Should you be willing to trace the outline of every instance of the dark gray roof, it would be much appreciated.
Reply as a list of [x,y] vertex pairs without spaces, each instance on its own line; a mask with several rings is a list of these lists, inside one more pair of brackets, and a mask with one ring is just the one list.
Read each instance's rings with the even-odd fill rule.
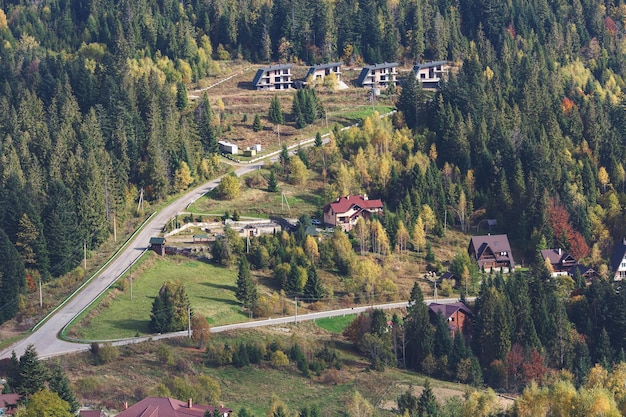
[[165,238],[161,237],[151,237],[149,241],[150,244],[157,244],[161,245],[165,243]]
[[413,67],[413,71],[417,73],[420,69],[424,68],[428,68],[447,64],[447,61],[432,61],[430,62],[429,62],[418,64]]
[[316,65],[310,67],[307,73],[307,78],[309,74],[310,75],[314,74],[317,70],[325,69],[337,67],[340,67],[344,64],[340,62],[332,62],[334,63],[329,63]]
[[616,243],[614,248],[613,253],[610,260],[610,265],[611,271],[615,274],[618,270],[623,259],[626,254],[626,246],[623,241]]
[[357,83],[362,86],[365,79],[371,70],[377,69],[390,68],[397,67],[399,64],[396,62],[392,63],[388,63],[376,64],[363,67],[363,68],[358,78]]
[[576,273],[577,270],[579,272],[581,276],[586,276],[597,275],[597,272],[592,268],[588,266],[578,264],[578,265],[574,266],[567,271],[567,272],[569,276],[574,276]]
[[569,258],[575,261],[576,259],[568,253],[561,249],[544,249],[546,250],[541,250],[541,254],[544,260],[549,258],[551,264],[555,265],[565,261]]
[[[507,235],[505,233],[500,235],[492,235],[472,236],[469,246],[474,248],[477,260],[481,258],[482,254],[489,248],[496,256],[496,258],[499,262],[508,259],[511,268],[514,268],[514,261]],[[507,255],[498,255],[504,251]]]
[[293,64],[278,64],[280,65],[276,65],[267,67],[263,67],[258,70],[253,80],[253,85],[257,86],[261,78],[265,72],[270,71],[286,69],[291,69],[293,66]]
[[435,314],[441,313],[446,320],[453,315],[456,311],[460,310],[469,316],[473,317],[473,313],[471,311],[464,303],[459,302],[449,304],[429,303],[429,309]]

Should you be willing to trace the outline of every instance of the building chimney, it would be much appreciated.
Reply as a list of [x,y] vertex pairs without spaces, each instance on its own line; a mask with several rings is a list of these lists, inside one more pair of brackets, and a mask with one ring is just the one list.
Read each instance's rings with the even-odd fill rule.
[[190,410],[193,406],[193,403],[192,398],[188,398],[187,405]]
[[623,245],[625,245],[626,247],[626,237],[624,237],[623,240]]
[[128,408],[128,402],[126,401],[124,401],[122,407],[123,410],[127,410]]
[[560,248],[558,248],[558,255],[560,256],[562,253],[562,249]]

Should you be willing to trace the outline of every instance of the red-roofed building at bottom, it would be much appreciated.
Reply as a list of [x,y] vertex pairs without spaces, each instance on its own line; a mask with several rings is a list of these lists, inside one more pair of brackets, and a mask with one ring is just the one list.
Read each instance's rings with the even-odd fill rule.
[[18,401],[20,400],[20,394],[0,394],[0,415],[10,415],[14,414],[17,410]]
[[455,333],[460,330],[462,335],[468,338],[471,334],[471,325],[473,317],[473,314],[465,304],[461,302],[458,302],[449,304],[429,303],[429,312],[433,321],[440,313],[447,322],[452,337],[454,337]]
[[[215,408],[211,406],[197,405],[190,399],[186,402],[170,398],[156,397],[147,397],[118,414],[117,417],[203,417],[206,411],[213,413]],[[219,415],[223,417],[230,417],[233,411],[220,405],[219,410]]]
[[325,224],[333,226],[341,226],[344,231],[350,231],[356,224],[358,218],[362,216],[368,219],[372,213],[381,213],[383,210],[383,202],[379,199],[368,199],[367,195],[358,195],[356,196],[347,196],[338,198],[336,201],[328,204],[323,208],[323,218]]

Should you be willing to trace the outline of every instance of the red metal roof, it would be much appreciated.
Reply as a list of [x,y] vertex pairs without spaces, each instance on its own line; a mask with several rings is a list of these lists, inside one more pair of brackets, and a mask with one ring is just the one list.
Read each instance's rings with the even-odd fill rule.
[[358,196],[347,196],[338,198],[335,202],[330,203],[324,208],[324,212],[329,206],[336,213],[344,213],[346,212],[355,205],[363,209],[383,209],[383,202],[379,199],[368,200],[366,196],[356,195]]
[[[155,397],[147,397],[117,415],[117,417],[203,417],[207,409],[212,413],[215,408],[212,406],[208,406],[192,404],[190,408],[188,403],[171,398]],[[233,410],[220,406],[220,414],[223,415],[226,413],[231,414]]]
[[4,409],[5,415],[10,415],[15,413],[17,408],[17,404],[20,398],[20,394],[0,394],[0,409]]

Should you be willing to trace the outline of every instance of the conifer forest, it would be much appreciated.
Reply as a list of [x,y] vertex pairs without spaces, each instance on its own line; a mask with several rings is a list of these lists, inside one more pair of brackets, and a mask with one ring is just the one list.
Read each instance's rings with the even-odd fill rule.
[[[626,293],[614,279],[609,262],[614,247],[626,236],[626,109],[622,90],[626,85],[626,3],[612,0],[318,0],[38,0],[0,0],[0,324],[19,313],[21,297],[34,282],[55,280],[81,264],[84,246],[96,250],[113,232],[112,215],[122,221],[135,215],[139,196],[156,203],[181,190],[181,172],[199,184],[219,171],[218,145],[221,130],[211,96],[188,101],[188,86],[204,78],[224,74],[229,62],[292,63],[304,66],[337,61],[353,67],[395,61],[405,70],[394,96],[398,113],[385,119],[367,118],[360,128],[334,131],[322,166],[313,155],[304,164],[327,177],[325,197],[364,193],[385,202],[385,215],[376,221],[382,240],[368,243],[336,234],[319,248],[326,266],[347,277],[360,267],[354,257],[367,250],[382,256],[395,250],[425,250],[425,242],[415,236],[415,229],[441,237],[450,226],[471,235],[479,218],[496,219],[501,234],[505,232],[528,269],[505,276],[484,274],[476,286],[475,324],[471,347],[458,340],[439,341],[437,325],[425,326],[424,312],[415,307],[404,317],[412,353],[403,358],[405,366],[424,372],[428,359],[451,361],[442,376],[456,375],[462,365],[468,379],[496,387],[521,388],[546,368],[569,370],[580,386],[596,362],[607,367],[626,360]],[[589,286],[581,275],[554,280],[537,250],[561,247],[599,273]],[[448,60],[457,68],[436,92],[424,91],[410,71],[414,63]],[[292,259],[276,238],[264,260],[250,259],[252,266],[262,262],[278,271],[290,267],[305,271],[311,265]],[[305,126],[305,114],[295,118],[285,106],[285,122]],[[301,92],[297,100],[317,102],[320,116],[324,103],[316,96]],[[290,244],[303,245],[307,238],[298,235]],[[286,283],[304,292],[305,280],[295,283]],[[455,259],[460,275],[467,259]],[[482,274],[468,265],[468,274]],[[416,289],[411,299],[423,299]]]

